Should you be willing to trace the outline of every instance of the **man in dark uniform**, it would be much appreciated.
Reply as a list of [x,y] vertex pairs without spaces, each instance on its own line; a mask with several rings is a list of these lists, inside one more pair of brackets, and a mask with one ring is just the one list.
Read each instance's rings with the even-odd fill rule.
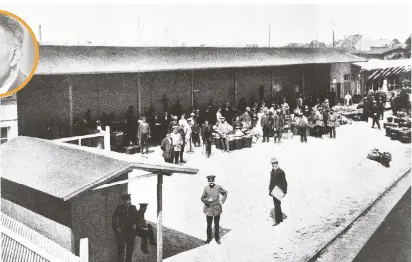
[[[206,243],[209,244],[212,239],[212,223],[214,219],[215,239],[218,244],[221,244],[220,240],[219,231],[219,227],[220,215],[222,212],[222,206],[226,200],[228,192],[219,185],[215,184],[215,176],[207,176],[208,181],[209,185],[205,187],[202,195],[201,200],[204,204],[204,214],[206,215],[207,223],[207,238]],[[223,197],[220,200],[220,195]]]
[[276,186],[280,188],[284,194],[287,194],[287,182],[285,176],[285,174],[283,170],[279,168],[278,161],[275,157],[271,159],[272,168],[270,176],[269,192],[269,196],[273,198],[275,214],[275,220],[273,226],[275,226],[284,221],[283,220],[283,219],[281,207],[281,200],[274,198],[271,193]]
[[208,119],[205,119],[205,123],[202,125],[201,132],[202,139],[204,147],[206,147],[206,153],[207,157],[210,157],[211,153],[212,138],[213,130],[212,126],[209,123]]
[[[118,256],[117,261],[120,262],[131,262],[132,260],[134,244],[136,233],[135,231],[137,227],[137,211],[135,206],[131,205],[131,201],[130,194],[121,196],[122,200],[123,198],[124,203],[118,206],[115,211],[112,217],[112,227],[115,233],[117,242],[117,252]],[[126,247],[126,260],[124,260],[125,249]]]
[[233,109],[230,105],[230,103],[226,103],[224,109],[222,110],[222,114],[225,118],[227,122],[231,125],[233,125],[233,121],[234,115],[235,114]]
[[374,128],[376,122],[378,129],[382,129],[380,127],[380,122],[379,124],[381,110],[380,109],[378,104],[377,106],[377,101],[375,100],[373,100],[373,104],[371,110],[371,114],[370,114],[372,118],[372,128]]
[[159,118],[157,113],[155,113],[153,118],[151,122],[150,128],[152,132],[152,135],[153,143],[157,145],[161,142],[162,136],[162,122]]
[[151,246],[156,246],[156,242],[152,225],[148,224],[145,219],[144,215],[147,209],[147,203],[140,203],[140,208],[137,212],[137,226],[136,231],[137,235],[141,238],[141,250],[145,253],[149,253],[148,248],[148,243],[149,241]]

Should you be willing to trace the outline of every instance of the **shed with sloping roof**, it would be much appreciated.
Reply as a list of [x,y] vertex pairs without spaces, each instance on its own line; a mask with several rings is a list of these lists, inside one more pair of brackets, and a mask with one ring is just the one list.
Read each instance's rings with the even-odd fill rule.
[[[82,150],[73,146],[69,147],[41,139],[29,137],[18,137],[0,146],[1,164],[1,204],[2,212],[27,225],[74,253],[79,255],[79,241],[83,238],[89,238],[90,261],[115,261],[115,237],[111,227],[111,218],[115,209],[120,203],[120,195],[127,193],[127,183],[114,183],[114,182],[128,179],[128,173],[135,169],[145,170],[144,176],[162,174],[183,173],[194,174],[198,171],[194,169],[172,166],[163,166],[122,161]],[[108,182],[114,185],[97,190],[92,190]]]

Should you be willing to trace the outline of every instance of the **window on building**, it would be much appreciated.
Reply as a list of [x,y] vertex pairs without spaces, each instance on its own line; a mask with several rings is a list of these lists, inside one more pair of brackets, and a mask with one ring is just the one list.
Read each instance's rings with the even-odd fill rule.
[[344,81],[350,81],[350,74],[344,74]]
[[7,142],[8,138],[7,140],[8,136],[8,129],[10,128],[6,127],[1,127],[0,142],[0,144],[4,144],[3,143]]

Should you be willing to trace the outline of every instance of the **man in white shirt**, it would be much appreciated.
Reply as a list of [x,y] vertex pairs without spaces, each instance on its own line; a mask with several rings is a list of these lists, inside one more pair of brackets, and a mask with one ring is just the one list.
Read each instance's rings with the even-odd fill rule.
[[348,106],[350,105],[350,100],[353,98],[351,96],[347,91],[346,94],[344,98],[345,102],[345,105]]
[[22,50],[24,38],[24,32],[23,28],[20,23],[7,15],[3,14],[0,14],[0,95],[4,94],[18,87],[25,81],[27,77],[20,71],[20,63],[22,56]]

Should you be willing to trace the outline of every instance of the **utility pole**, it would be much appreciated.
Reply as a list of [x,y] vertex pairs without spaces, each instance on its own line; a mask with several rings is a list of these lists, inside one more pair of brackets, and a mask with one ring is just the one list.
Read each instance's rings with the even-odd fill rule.
[[335,47],[335,38],[334,27],[334,23],[332,23],[333,27],[333,41],[332,46]]
[[269,23],[269,48],[271,45],[271,26]]
[[41,45],[42,41],[42,28],[40,23],[39,26],[39,37],[38,41]]

